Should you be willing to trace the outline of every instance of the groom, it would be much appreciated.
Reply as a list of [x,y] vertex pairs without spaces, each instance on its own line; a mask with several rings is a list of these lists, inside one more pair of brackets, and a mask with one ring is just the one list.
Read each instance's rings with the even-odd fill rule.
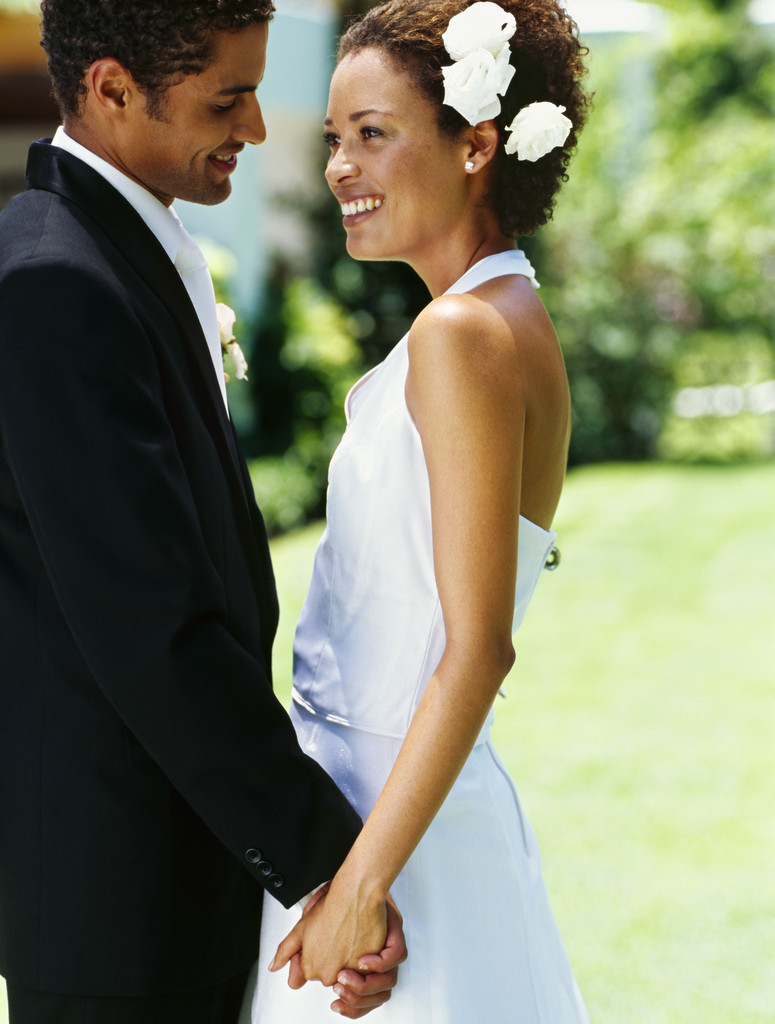
[[[256,90],[263,74],[272,3],[260,0],[43,0],[43,41],[64,123],[53,141],[33,144],[28,165],[29,189],[0,215],[0,973],[7,978],[11,1024],[235,1024],[248,969],[256,958],[262,894],[291,906],[336,872],[361,824],[329,777],[299,750],[291,724],[271,691],[271,650],[278,610],[266,536],[226,406],[212,286],[200,254],[169,206],[174,197],[211,205],[226,199],[240,150],[266,138]],[[340,1010],[352,1018],[387,999],[405,949],[395,917],[385,947],[366,979],[347,971]]]

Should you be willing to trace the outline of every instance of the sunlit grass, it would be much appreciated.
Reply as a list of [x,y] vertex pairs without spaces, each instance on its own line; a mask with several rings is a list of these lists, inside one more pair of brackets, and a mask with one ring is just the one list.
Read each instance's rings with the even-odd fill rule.
[[[555,524],[563,557],[559,571],[544,576],[517,643],[517,662],[506,687],[509,696],[497,703],[496,739],[541,841],[546,877],[555,911],[594,1024],[770,1024],[775,1018],[775,704],[772,691],[775,667],[775,467],[600,466],[570,474]],[[283,609],[274,662],[279,692],[289,697],[292,630],[309,578],[319,524],[271,544]]]

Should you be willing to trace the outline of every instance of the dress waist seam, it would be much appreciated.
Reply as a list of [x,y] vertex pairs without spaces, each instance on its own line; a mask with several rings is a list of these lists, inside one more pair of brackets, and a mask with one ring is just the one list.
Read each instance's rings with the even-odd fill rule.
[[[330,724],[387,739],[402,741],[406,735],[406,731],[387,732],[382,729],[377,729],[369,725],[358,722],[349,721],[343,717],[332,712],[326,712],[312,704],[294,688],[291,695],[294,702],[315,718]],[[473,746],[478,746],[489,739],[490,719],[488,719]]]
[[383,729],[377,729],[367,724],[349,720],[333,712],[327,712],[311,703],[294,688],[292,692],[292,700],[314,717],[331,724],[391,739],[403,740],[405,736],[405,731],[388,732]]

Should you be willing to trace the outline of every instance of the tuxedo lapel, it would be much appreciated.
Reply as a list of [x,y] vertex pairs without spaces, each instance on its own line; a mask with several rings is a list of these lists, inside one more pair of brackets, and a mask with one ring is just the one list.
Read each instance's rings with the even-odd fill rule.
[[159,241],[131,205],[102,176],[76,157],[44,141],[32,144],[27,165],[28,187],[58,194],[78,206],[94,223],[94,233],[101,232],[160,299],[180,326],[185,345],[177,338],[164,339],[172,349],[175,363],[186,360],[190,368],[197,406],[218,448],[233,497],[240,535],[247,550],[256,592],[262,604],[266,601],[267,586],[271,589],[271,568],[268,564],[263,523],[257,524],[251,484],[213,370],[212,360],[198,317],[178,272]]
[[27,179],[30,187],[55,192],[79,206],[95,223],[96,228],[104,234],[121,253],[135,271],[160,298],[180,325],[183,337],[187,339],[186,356],[195,367],[202,396],[202,411],[213,433],[221,436],[226,443],[229,457],[236,467],[228,419],[212,368],[212,362],[199,320],[178,272],[157,239],[131,205],[97,172],[70,154],[45,142],[37,142],[31,146],[27,168]]

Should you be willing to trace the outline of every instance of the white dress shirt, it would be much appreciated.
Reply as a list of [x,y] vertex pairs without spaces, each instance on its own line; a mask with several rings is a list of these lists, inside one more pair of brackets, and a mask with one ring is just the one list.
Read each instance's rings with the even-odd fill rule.
[[133,207],[160,243],[180,274],[196,312],[209,348],[217,381],[228,413],[222,351],[215,306],[215,295],[204,255],[188,233],[174,209],[163,204],[145,188],[112,165],[68,136],[60,125],[51,143],[80,159],[107,180]]

